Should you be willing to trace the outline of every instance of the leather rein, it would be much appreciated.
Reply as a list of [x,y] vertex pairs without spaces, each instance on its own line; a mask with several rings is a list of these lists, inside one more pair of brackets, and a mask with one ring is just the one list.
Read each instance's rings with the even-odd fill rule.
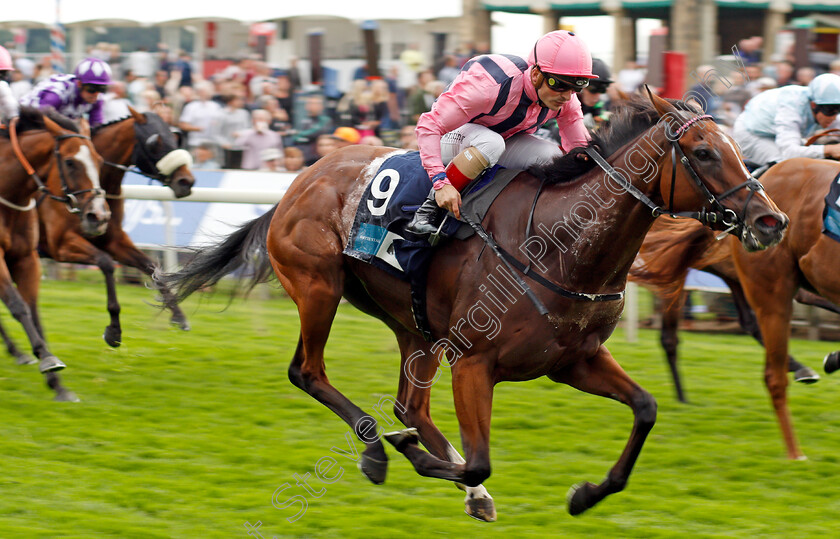
[[[751,177],[745,182],[730,189],[718,196],[712,193],[699,177],[678,142],[681,137],[691,125],[699,121],[713,119],[708,115],[699,115],[690,119],[677,129],[673,138],[669,137],[672,147],[671,151],[672,171],[669,207],[673,208],[677,168],[678,161],[683,166],[692,182],[711,205],[711,211],[703,210],[692,212],[676,212],[658,205],[633,185],[617,171],[591,146],[585,149],[586,153],[614,180],[635,198],[650,208],[654,217],[665,214],[678,218],[693,218],[707,226],[726,229],[724,233],[734,231],[741,235],[746,233],[744,218],[747,206],[755,193],[764,190],[759,181]],[[568,290],[532,271],[530,263],[526,266],[498,244],[482,226],[464,214],[462,218],[477,234],[503,263],[517,283],[535,306],[541,315],[548,315],[549,311],[514,269],[557,295],[570,299],[593,302],[614,301],[623,299],[625,291],[606,294],[577,292]],[[738,215],[732,210],[724,207],[721,201],[744,188],[750,191],[742,213]],[[538,190],[528,218],[528,232],[537,199],[542,191],[543,182]]]
[[19,211],[28,211],[32,209],[46,197],[64,203],[71,213],[78,213],[81,209],[77,197],[88,192],[104,195],[104,190],[98,187],[71,192],[67,182],[66,175],[60,150],[61,141],[72,138],[80,138],[90,141],[90,138],[84,135],[73,133],[55,136],[55,143],[54,152],[62,185],[63,196],[54,195],[44,183],[26,158],[20,146],[16,128],[18,118],[14,118],[10,123],[9,130],[13,151],[28,175],[34,180],[41,195],[37,201],[33,197],[27,206],[20,206],[0,197],[0,203]]

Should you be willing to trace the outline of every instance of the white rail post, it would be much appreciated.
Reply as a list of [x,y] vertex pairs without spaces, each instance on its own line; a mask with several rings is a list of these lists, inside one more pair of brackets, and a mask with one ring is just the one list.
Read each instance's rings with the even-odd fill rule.
[[163,250],[163,266],[166,273],[171,273],[177,270],[177,255],[174,228],[172,223],[174,218],[173,206],[171,201],[161,201],[165,217],[165,230],[164,235],[166,244]]
[[638,285],[633,282],[628,282],[626,293],[624,314],[625,324],[625,338],[626,342],[637,342],[638,338]]

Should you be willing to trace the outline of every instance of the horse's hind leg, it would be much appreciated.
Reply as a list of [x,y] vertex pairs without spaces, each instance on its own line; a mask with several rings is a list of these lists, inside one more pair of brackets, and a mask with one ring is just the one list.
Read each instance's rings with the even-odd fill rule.
[[623,490],[648,434],[655,423],[657,406],[654,398],[631,379],[623,370],[605,347],[601,346],[599,350],[593,358],[577,362],[549,375],[552,380],[565,383],[582,391],[614,399],[630,406],[634,414],[634,423],[629,440],[619,459],[609,472],[605,480],[599,486],[588,482],[577,485],[570,490],[568,498],[569,512],[573,515],[580,514],[593,506],[610,494]]
[[[395,414],[404,425],[417,429],[420,441],[437,458],[459,464],[465,464],[465,460],[434,424],[430,414],[430,401],[431,383],[440,367],[429,344],[417,336],[406,331],[398,331],[397,336],[402,358],[397,402],[394,407]],[[484,486],[469,487],[462,484],[456,485],[466,492],[465,503],[465,512],[474,518],[485,521],[496,521],[496,513],[493,500]],[[410,360],[417,351],[425,352],[422,360]]]
[[[746,298],[740,282],[734,279],[723,277],[730,289],[734,304],[738,313],[739,323],[743,330],[751,335],[764,347],[764,341],[756,316],[752,308],[749,304]],[[788,371],[794,374],[794,381],[806,384],[811,384],[817,382],[820,378],[818,374],[812,369],[800,363],[792,356],[788,354]]]

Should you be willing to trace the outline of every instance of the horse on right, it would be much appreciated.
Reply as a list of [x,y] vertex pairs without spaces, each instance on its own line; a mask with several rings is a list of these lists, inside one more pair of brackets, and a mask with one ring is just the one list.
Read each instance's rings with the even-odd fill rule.
[[[726,279],[740,288],[754,314],[758,326],[757,337],[763,339],[765,350],[765,381],[782,433],[788,457],[792,459],[805,458],[797,442],[787,400],[790,328],[794,299],[836,312],[840,299],[840,274],[834,265],[840,260],[840,242],[823,233],[824,205],[830,187],[840,174],[840,163],[828,160],[793,158],[772,166],[760,179],[768,195],[790,219],[790,227],[783,240],[775,247],[766,251],[746,253],[727,238],[717,244],[711,234],[688,223],[673,226],[696,230],[696,234],[683,235],[680,249],[690,254],[683,258],[684,267],[728,267],[736,279]],[[674,278],[663,273],[665,266],[672,272],[675,266],[652,262],[655,257],[651,252],[646,259],[644,246],[642,252],[643,264],[632,272],[638,280],[662,286]],[[833,352],[825,357],[827,373],[833,369],[840,352]]]

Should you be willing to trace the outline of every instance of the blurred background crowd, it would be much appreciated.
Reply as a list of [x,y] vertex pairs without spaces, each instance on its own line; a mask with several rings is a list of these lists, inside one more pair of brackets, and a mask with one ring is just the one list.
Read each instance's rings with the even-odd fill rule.
[[[105,96],[105,122],[126,116],[128,104],[140,112],[153,111],[169,123],[193,155],[197,169],[236,169],[298,172],[332,150],[351,144],[383,145],[416,150],[414,127],[419,116],[427,111],[471,56],[488,52],[479,45],[459,54],[446,54],[433,63],[415,48],[406,48],[398,63],[390,66],[381,77],[370,77],[367,64],[356,69],[349,87],[328,89],[319,86],[301,85],[301,74],[294,60],[283,69],[265,62],[258,54],[244,55],[205,79],[188,52],[170,50],[162,44],[152,51],[144,47],[123,54],[118,45],[103,42],[89,48],[88,55],[108,61],[115,79]],[[826,64],[795,68],[792,59],[779,57],[763,60],[761,36],[740,40],[736,57],[722,57],[728,69],[720,71],[721,64],[696,66],[690,73],[691,90],[705,97],[705,110],[724,126],[731,126],[748,100],[764,90],[790,84],[807,85],[817,74],[827,71],[840,74],[840,58]],[[607,67],[600,77],[610,84],[593,86],[579,95],[585,111],[594,111],[594,118],[587,118],[589,127],[596,128],[608,119],[610,110],[627,94],[638,91],[647,80],[646,67],[629,61],[624,68],[611,75]],[[39,61],[13,51],[15,66],[11,88],[18,99],[37,83],[53,74],[48,56]],[[539,134],[549,139],[557,135],[549,124]],[[399,81],[413,80],[408,87]]]

